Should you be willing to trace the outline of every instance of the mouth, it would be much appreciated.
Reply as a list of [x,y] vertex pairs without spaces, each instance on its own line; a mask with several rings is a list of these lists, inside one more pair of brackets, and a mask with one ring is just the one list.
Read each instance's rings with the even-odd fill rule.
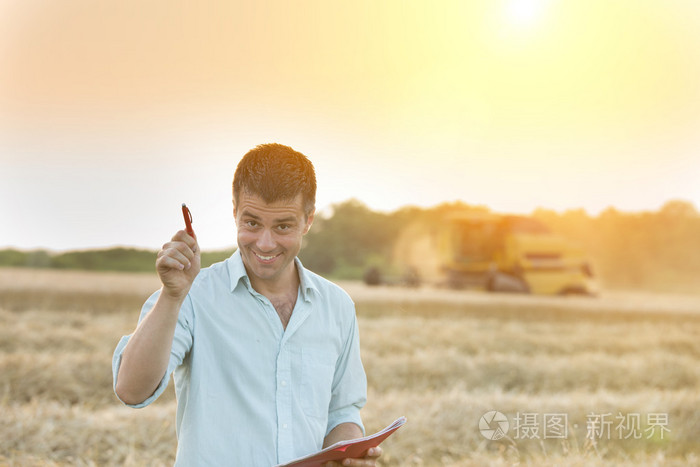
[[253,251],[254,256],[260,261],[264,263],[270,263],[274,261],[277,257],[281,255],[281,252],[280,254],[272,255],[262,255],[257,253]]

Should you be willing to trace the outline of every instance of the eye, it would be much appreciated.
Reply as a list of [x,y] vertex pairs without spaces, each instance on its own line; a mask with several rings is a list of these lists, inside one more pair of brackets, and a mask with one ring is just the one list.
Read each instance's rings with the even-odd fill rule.
[[286,231],[290,229],[292,227],[288,224],[282,224],[278,225],[278,230],[282,231]]
[[246,226],[247,226],[251,228],[257,227],[257,222],[253,220],[248,220],[245,222]]

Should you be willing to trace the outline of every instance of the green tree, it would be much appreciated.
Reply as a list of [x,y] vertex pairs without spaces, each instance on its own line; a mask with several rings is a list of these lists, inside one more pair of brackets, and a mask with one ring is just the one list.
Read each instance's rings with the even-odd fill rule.
[[410,216],[409,211],[402,211],[392,214],[379,213],[371,210],[358,200],[353,199],[333,206],[331,215],[326,217],[322,216],[317,217],[305,240],[305,245],[301,252],[300,257],[306,267],[319,273],[344,278],[360,278],[366,268],[374,262],[381,262],[390,258],[394,240],[405,221],[406,217]]

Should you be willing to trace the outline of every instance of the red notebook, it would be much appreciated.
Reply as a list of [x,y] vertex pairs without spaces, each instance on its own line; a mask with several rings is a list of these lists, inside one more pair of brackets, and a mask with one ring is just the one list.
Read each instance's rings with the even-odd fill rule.
[[347,458],[358,458],[364,456],[369,449],[377,446],[403,425],[406,421],[406,417],[400,417],[390,425],[375,434],[361,438],[351,440],[341,441],[330,446],[320,451],[294,460],[284,464],[280,464],[274,467],[321,467],[323,463],[336,460],[341,460]]

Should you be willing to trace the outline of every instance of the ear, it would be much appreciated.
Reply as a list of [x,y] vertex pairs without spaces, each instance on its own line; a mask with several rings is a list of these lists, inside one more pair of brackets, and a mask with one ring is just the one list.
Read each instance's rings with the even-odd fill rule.
[[303,232],[304,236],[308,232],[313,222],[315,213],[315,210],[312,210],[311,213],[306,216],[306,223]]

